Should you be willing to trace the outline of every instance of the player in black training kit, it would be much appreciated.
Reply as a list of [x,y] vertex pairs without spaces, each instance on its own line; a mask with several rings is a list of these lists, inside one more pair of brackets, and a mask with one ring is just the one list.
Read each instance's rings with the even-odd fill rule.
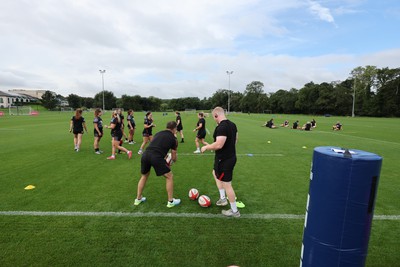
[[176,114],[177,131],[178,132],[180,133],[181,139],[181,143],[184,143],[184,139],[183,128],[182,120],[180,114],[181,113],[177,111],[175,114]]
[[[170,168],[170,165],[177,160],[177,149],[178,145],[176,137],[177,125],[175,121],[171,121],[167,123],[166,130],[161,131],[156,134],[143,154],[141,160],[141,177],[138,183],[137,194],[134,204],[137,206],[147,199],[141,195],[150,174],[151,167],[153,167],[157,176],[163,175],[166,180],[166,187],[168,198],[167,207],[170,208],[180,204],[181,200],[173,198],[173,174]],[[171,162],[166,161],[167,154],[171,149]]]
[[236,164],[236,146],[238,134],[236,125],[226,118],[224,111],[221,107],[216,107],[212,113],[214,119],[218,125],[215,129],[213,137],[214,137],[214,143],[202,147],[201,152],[203,153],[207,150],[215,150],[215,155],[213,173],[214,178],[220,194],[220,198],[216,203],[217,206],[225,206],[229,204],[226,195],[229,199],[231,209],[222,211],[223,215],[231,217],[240,217],[240,213],[237,208],[236,197],[234,190],[232,186],[233,170]]
[[203,145],[207,145],[209,144],[205,141],[206,133],[206,122],[204,118],[204,114],[201,112],[197,114],[199,119],[196,126],[196,128],[192,131],[197,131],[196,140],[195,138],[196,150],[193,152],[196,154],[201,153],[200,149],[200,145],[199,143],[200,141]]
[[84,132],[84,128],[88,133],[84,117],[82,117],[82,109],[76,109],[75,114],[71,119],[70,123],[70,127],[69,131],[73,133],[74,135],[74,148],[76,152],[79,152],[80,147],[82,140],[82,136]]

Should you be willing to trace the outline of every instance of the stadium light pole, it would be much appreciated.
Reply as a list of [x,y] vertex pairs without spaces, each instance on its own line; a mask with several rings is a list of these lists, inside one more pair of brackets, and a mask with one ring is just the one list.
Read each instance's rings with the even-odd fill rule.
[[226,71],[226,72],[228,76],[228,115],[230,112],[230,75],[233,74],[233,71]]
[[354,80],[353,89],[353,93],[352,97],[353,96],[352,111],[352,116],[354,119],[355,115],[355,110],[354,112],[355,108],[355,103],[356,87],[356,77]]
[[99,70],[99,71],[102,76],[102,89],[103,105],[103,112],[105,112],[105,105],[104,90],[104,72],[105,74],[106,70]]

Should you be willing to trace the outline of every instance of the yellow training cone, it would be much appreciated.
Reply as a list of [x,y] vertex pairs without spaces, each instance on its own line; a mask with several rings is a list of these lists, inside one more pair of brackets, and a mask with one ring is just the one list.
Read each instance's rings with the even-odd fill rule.
[[304,146],[301,148],[305,149],[308,147]]
[[35,188],[35,186],[33,185],[29,185],[24,188],[26,190],[31,190]]

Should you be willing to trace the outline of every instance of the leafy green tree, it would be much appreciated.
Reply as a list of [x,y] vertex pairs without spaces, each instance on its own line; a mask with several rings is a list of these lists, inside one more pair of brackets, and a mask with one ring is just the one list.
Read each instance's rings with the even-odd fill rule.
[[90,109],[94,107],[94,99],[90,97],[86,97],[82,98],[82,105],[87,108]]
[[200,105],[199,109],[202,110],[211,110],[213,108],[211,98],[207,98],[205,97],[201,100],[200,101]]
[[400,116],[400,68],[392,69],[385,68],[377,71],[378,88],[377,95],[377,102],[378,108],[380,112],[379,116]]
[[270,109],[275,113],[285,113],[287,114],[296,113],[295,104],[298,98],[298,90],[292,88],[290,91],[286,91],[282,89],[281,89],[276,92],[271,94],[269,98],[270,105]]
[[315,109],[316,109],[315,113],[321,114],[325,114],[329,113],[330,114],[334,112],[335,110],[335,99],[334,88],[333,84],[330,84],[325,82],[318,85],[316,85],[318,89],[318,97],[315,103]]
[[266,96],[263,90],[264,85],[262,82],[258,81],[254,81],[249,84],[246,87],[243,97],[241,101],[241,108],[243,112],[262,113],[266,108],[267,110],[266,103]]
[[69,106],[73,108],[74,109],[76,109],[82,107],[82,98],[79,96],[75,94],[71,94],[67,96],[67,99]]
[[299,90],[298,99],[295,104],[297,109],[299,109],[300,113],[307,114],[315,114],[317,110],[315,104],[319,96],[318,86],[316,86],[313,82],[309,82],[301,89]]
[[[117,107],[116,102],[117,98],[114,96],[113,92],[108,91],[104,91],[104,96],[105,110],[112,110],[112,109]],[[103,108],[103,92],[99,92],[101,93],[97,93],[94,98],[94,107]]]
[[377,112],[376,105],[375,93],[377,82],[377,68],[374,66],[369,66],[364,67],[358,67],[352,70],[351,74],[354,80],[355,92],[356,90],[355,99],[355,113],[359,115],[363,115],[370,116]]
[[350,116],[352,111],[353,91],[353,81],[350,79],[348,79],[344,81],[336,84],[334,87],[335,102],[334,105],[334,112],[332,112],[332,114],[345,116],[344,115]]
[[213,107],[217,107],[218,106],[224,108],[222,109],[227,109],[228,107],[228,100],[229,94],[233,94],[231,93],[233,92],[225,89],[219,89],[213,94],[211,98],[211,102]]
[[241,109],[240,105],[243,98],[243,94],[239,92],[232,92],[231,95],[230,107],[230,111],[241,111]]
[[45,92],[42,97],[41,101],[44,108],[51,110],[55,108],[57,106],[58,102],[57,97],[56,99],[56,94],[50,91],[45,91]]

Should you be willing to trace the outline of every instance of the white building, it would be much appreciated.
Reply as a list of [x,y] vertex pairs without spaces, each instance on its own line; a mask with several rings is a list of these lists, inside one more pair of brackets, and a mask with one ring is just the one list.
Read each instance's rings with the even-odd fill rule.
[[17,104],[18,103],[29,103],[37,100],[38,99],[29,95],[19,94],[12,92],[8,92],[8,93],[1,91],[0,92],[0,108],[8,108],[9,106],[13,106]]
[[37,99],[42,99],[42,97],[45,93],[48,90],[36,90],[16,89],[11,89],[13,90],[8,90],[9,93],[11,93],[23,95],[27,95]]

